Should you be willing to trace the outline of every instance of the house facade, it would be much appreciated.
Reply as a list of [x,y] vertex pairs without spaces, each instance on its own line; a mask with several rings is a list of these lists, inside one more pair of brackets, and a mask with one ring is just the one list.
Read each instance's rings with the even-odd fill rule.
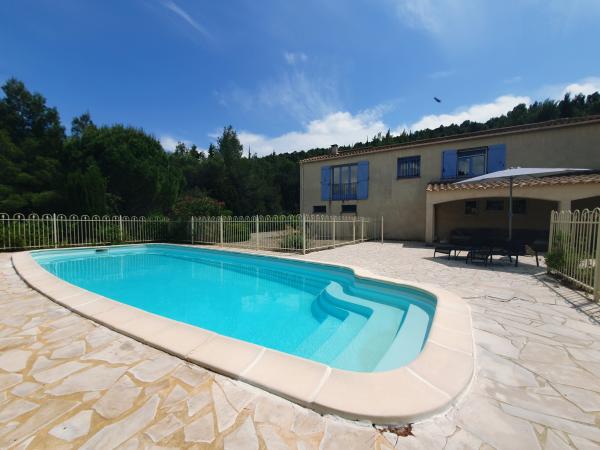
[[548,230],[550,210],[600,207],[600,115],[586,118],[565,119],[414,142],[408,144],[369,148],[337,153],[335,146],[330,154],[302,160],[300,165],[301,195],[301,212],[332,215],[349,214],[384,218],[384,235],[386,239],[433,241],[446,239],[452,230],[458,228],[502,228],[507,226],[508,184],[502,181],[455,185],[456,181],[512,167],[583,168],[599,171],[582,174],[568,173],[555,176],[517,180],[513,192],[513,228]]

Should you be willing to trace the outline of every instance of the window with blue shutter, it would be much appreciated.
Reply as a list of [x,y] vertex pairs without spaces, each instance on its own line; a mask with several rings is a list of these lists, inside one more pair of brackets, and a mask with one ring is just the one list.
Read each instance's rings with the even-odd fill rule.
[[503,170],[506,168],[506,148],[505,144],[496,144],[488,147],[487,160],[487,173]]
[[325,166],[321,168],[321,200],[347,200],[366,199],[368,195],[368,161],[362,161],[356,164],[348,164],[336,166]]
[[457,152],[456,172],[457,178],[473,177],[485,174],[487,167],[487,147],[480,148],[461,150]]
[[326,201],[331,200],[331,170],[330,166],[321,166],[321,200]]
[[368,198],[368,192],[369,170],[369,161],[360,161],[358,164],[358,171],[357,194],[357,199],[362,200]]
[[442,170],[441,179],[449,179],[456,178],[457,172],[457,150],[445,150],[442,154]]

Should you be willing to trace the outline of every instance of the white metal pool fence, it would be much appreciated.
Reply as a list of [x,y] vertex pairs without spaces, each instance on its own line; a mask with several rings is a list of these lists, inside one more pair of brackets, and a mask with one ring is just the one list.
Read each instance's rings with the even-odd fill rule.
[[599,301],[600,297],[600,207],[593,210],[553,211],[551,217],[549,247],[547,259],[547,263],[551,271],[586,290],[593,292],[595,301]]
[[333,216],[300,214],[287,216],[205,217],[191,217],[191,242],[261,250],[281,250],[302,253],[372,240],[381,239],[383,224],[383,218],[379,219],[353,216]]
[[137,243],[167,240],[169,233],[169,219],[156,217],[100,216],[49,214],[40,215],[34,214],[15,214],[11,216],[7,214],[0,214],[0,250],[6,250],[97,245],[102,245],[114,243]]
[[278,250],[296,252],[306,252],[382,238],[383,219],[349,216],[294,215],[231,217],[226,216],[212,217],[192,217],[188,220],[175,220],[159,217],[98,216],[50,214],[38,215],[0,214],[0,251],[25,249],[153,242],[188,242],[194,244],[207,244],[261,250]]

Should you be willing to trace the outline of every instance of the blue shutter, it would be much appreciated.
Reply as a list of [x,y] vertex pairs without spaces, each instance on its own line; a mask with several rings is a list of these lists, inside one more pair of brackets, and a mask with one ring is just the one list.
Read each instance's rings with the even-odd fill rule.
[[330,166],[321,166],[321,200],[326,201],[330,200],[331,188],[330,189],[331,179],[331,173]]
[[497,171],[504,170],[506,165],[505,161],[506,157],[506,148],[505,144],[498,144],[496,145],[492,145],[488,147],[487,160],[487,173],[495,172]]
[[444,150],[442,156],[442,170],[441,179],[449,179],[456,178],[457,174],[457,150]]
[[357,200],[363,200],[368,198],[368,191],[369,169],[369,161],[358,161],[357,186]]

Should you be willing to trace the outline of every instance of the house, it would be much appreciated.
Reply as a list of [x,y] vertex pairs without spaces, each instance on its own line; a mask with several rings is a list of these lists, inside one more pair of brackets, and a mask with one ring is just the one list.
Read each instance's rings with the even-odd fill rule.
[[333,145],[330,154],[304,159],[300,165],[301,195],[301,212],[334,215],[353,214],[372,217],[384,217],[384,238],[389,239],[418,240],[430,242],[447,239],[451,231],[458,228],[507,228],[508,184],[502,180],[456,185],[456,181],[512,167],[583,168],[597,170],[584,173],[564,173],[559,175],[516,180],[513,193],[513,229],[548,230],[551,209],[580,209],[600,206],[600,116],[563,119],[412,142],[407,144],[375,147],[340,152]]

